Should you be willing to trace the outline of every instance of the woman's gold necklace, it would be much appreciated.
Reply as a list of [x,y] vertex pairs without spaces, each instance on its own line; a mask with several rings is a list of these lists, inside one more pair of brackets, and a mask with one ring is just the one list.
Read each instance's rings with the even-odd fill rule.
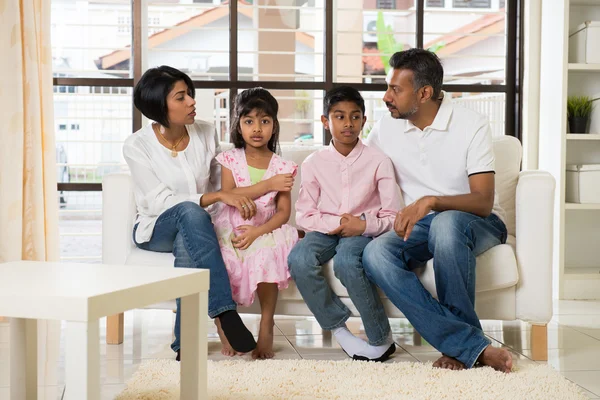
[[161,125],[159,129],[159,137],[163,139],[163,141],[167,143],[168,146],[171,146],[171,156],[173,157],[177,157],[178,153],[176,149],[177,147],[186,135],[185,133],[181,136],[179,140],[174,144],[170,143],[163,135],[164,135],[164,127]]

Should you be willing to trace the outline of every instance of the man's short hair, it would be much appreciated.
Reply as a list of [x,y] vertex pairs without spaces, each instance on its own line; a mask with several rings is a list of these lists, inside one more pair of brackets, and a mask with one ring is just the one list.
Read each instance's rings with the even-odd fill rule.
[[155,121],[165,127],[169,128],[167,100],[168,95],[178,81],[184,81],[188,88],[189,95],[193,98],[195,97],[195,91],[192,80],[184,73],[174,68],[167,66],[160,66],[146,71],[134,88],[134,105],[141,113],[149,119]]
[[439,98],[442,88],[444,71],[438,56],[434,53],[424,49],[414,48],[408,50],[395,53],[390,59],[389,64],[393,69],[405,69],[413,71],[413,86],[415,91],[425,86],[430,85],[433,89],[433,99],[435,100]]

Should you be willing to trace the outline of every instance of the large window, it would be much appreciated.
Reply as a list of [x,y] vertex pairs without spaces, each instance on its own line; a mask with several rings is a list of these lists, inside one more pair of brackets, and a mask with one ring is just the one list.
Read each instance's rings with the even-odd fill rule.
[[477,110],[489,116],[494,135],[519,135],[518,58],[519,0],[282,0],[143,0],[51,0],[55,110],[61,230],[61,254],[64,259],[98,261],[101,257],[101,180],[107,173],[126,170],[121,150],[123,139],[148,122],[132,107],[132,87],[147,68],[167,64],[182,70],[191,76],[197,89],[198,118],[213,122],[222,140],[228,142],[229,114],[234,97],[241,90],[258,85],[270,89],[280,104],[281,140],[285,142],[324,144],[330,139],[321,127],[320,118],[324,91],[339,84],[350,84],[361,90],[366,100],[368,122],[363,134],[368,135],[374,122],[387,112],[382,100],[389,57],[395,52],[414,47],[428,48],[439,55],[445,67],[445,90],[460,104]]

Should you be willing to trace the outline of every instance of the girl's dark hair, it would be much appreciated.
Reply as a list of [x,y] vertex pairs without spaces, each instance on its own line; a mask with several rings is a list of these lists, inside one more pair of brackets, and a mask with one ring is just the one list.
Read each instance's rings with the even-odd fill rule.
[[184,73],[174,68],[167,66],[160,66],[146,71],[142,76],[140,80],[135,86],[133,95],[135,107],[145,116],[149,119],[155,121],[165,127],[169,128],[167,100],[168,95],[178,81],[182,81],[188,86],[188,93],[193,99],[195,96],[195,91],[192,80]]
[[230,139],[236,148],[245,148],[246,144],[241,133],[240,126],[240,119],[249,114],[255,109],[257,113],[261,113],[273,119],[273,131],[272,136],[267,145],[272,152],[277,153],[279,145],[279,136],[280,126],[277,118],[278,108],[278,103],[271,93],[261,87],[258,87],[245,90],[236,96],[230,128]]

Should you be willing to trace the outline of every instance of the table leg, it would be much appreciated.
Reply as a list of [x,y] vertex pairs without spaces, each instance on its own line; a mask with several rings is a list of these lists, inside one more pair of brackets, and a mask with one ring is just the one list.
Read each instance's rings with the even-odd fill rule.
[[208,295],[206,292],[183,297],[181,300],[181,390],[180,398],[187,400],[203,400],[207,398],[207,329]]
[[11,318],[10,323],[10,375],[11,379],[10,396],[11,400],[37,400],[37,368],[38,364],[37,355],[37,320],[33,319]]
[[70,400],[100,400],[100,373],[99,350],[99,320],[94,321],[80,322],[67,321],[66,344],[66,386],[65,399]]

